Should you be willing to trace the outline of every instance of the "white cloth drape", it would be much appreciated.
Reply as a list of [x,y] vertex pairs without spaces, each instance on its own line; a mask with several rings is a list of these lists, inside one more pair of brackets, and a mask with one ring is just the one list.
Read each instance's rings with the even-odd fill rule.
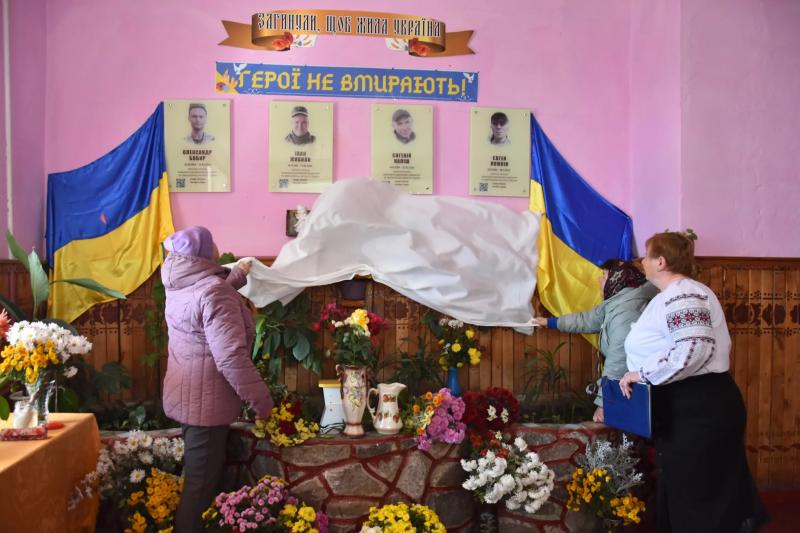
[[513,327],[528,332],[532,331],[532,296],[536,282],[538,215],[528,212],[518,213],[502,205],[466,198],[435,196],[415,196],[401,192],[393,186],[366,179],[348,179],[336,182],[319,196],[296,239],[284,245],[271,268],[254,260],[248,282],[240,291],[260,308],[278,299],[286,304],[306,287],[333,283],[360,275],[371,275],[373,279],[424,305],[470,324]]

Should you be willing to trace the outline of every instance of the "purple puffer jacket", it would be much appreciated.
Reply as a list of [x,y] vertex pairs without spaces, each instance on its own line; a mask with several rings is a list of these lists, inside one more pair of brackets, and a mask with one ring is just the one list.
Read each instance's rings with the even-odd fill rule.
[[[160,272],[166,289],[166,309],[165,313],[169,336],[169,356],[163,391],[163,408],[168,417],[185,424],[200,426],[227,425],[236,420],[241,411],[242,400],[250,402],[258,415],[264,419],[270,416],[273,403],[267,387],[259,375],[249,356],[254,336],[254,325],[250,311],[233,286],[238,280],[226,280],[227,270],[213,262],[204,258],[172,252],[166,259]],[[241,277],[234,273],[231,278]]]

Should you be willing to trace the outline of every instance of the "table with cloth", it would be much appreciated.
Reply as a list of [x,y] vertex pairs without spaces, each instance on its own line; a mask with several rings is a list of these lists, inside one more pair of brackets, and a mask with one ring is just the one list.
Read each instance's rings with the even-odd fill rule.
[[[14,441],[0,441],[0,525],[3,532],[94,532],[98,503],[97,497],[82,500],[76,509],[69,511],[67,505],[74,488],[84,476],[95,468],[100,447],[99,431],[93,414],[73,413],[51,413],[50,422],[63,422],[64,428],[48,431],[48,438],[44,440]],[[0,427],[10,427],[9,421],[2,421]]]

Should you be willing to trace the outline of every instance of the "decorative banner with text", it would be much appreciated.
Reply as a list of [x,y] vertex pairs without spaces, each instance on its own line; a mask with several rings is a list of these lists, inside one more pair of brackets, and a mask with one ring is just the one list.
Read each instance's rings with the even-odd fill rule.
[[390,69],[344,67],[275,65],[263,64],[216,62],[216,92],[226,94],[262,94],[304,96],[324,96],[366,98],[381,98],[477,102],[478,92],[478,72]]
[[317,35],[336,35],[363,36],[385,38],[388,49],[405,52],[418,57],[437,57],[474,54],[468,45],[473,30],[445,33],[445,22],[425,17],[375,12],[335,10],[281,10],[270,12],[263,12],[252,15],[250,24],[222,20],[228,36],[220,45],[268,51],[284,51],[293,48],[314,46]]

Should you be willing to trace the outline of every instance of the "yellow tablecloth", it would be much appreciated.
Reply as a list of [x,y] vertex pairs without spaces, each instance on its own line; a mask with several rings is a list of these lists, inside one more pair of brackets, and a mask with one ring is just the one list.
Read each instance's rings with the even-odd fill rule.
[[0,441],[0,530],[7,533],[26,532],[46,533],[51,532],[94,532],[98,503],[97,497],[85,500],[73,511],[67,511],[67,505],[73,489],[87,473],[95,468],[100,447],[99,433],[95,418],[92,414],[66,413],[52,413],[49,420],[64,422],[65,428],[49,431],[47,440],[25,441]]

